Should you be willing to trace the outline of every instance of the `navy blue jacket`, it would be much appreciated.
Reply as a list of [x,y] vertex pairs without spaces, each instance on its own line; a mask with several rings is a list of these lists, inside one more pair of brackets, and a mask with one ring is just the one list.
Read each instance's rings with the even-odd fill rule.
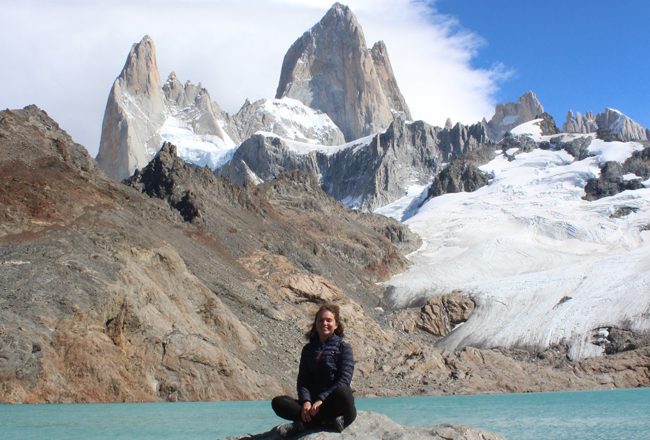
[[337,335],[333,334],[322,345],[319,339],[312,340],[302,350],[297,383],[298,399],[301,404],[307,401],[311,402],[322,401],[335,389],[340,386],[350,386],[354,370],[354,361],[352,348]]

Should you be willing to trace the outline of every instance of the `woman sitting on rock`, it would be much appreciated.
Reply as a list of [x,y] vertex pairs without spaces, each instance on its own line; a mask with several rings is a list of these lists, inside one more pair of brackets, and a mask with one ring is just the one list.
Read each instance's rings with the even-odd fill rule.
[[277,431],[281,437],[293,436],[304,430],[322,425],[340,432],[354,421],[357,414],[350,385],[354,369],[353,351],[349,344],[343,341],[344,327],[339,317],[339,306],[327,304],[320,307],[315,317],[313,325],[306,335],[310,342],[302,350],[297,382],[298,400],[285,396],[275,397],[272,402],[273,409],[278,416],[294,422],[278,426]]

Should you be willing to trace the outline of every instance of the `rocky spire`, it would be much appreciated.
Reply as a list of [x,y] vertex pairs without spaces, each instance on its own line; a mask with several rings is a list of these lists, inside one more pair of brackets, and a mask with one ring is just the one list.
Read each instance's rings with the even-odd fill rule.
[[612,131],[620,141],[645,140],[650,139],[647,130],[642,126],[627,116],[616,110],[606,108],[605,112],[594,115],[591,111],[587,111],[583,117],[578,111],[575,115],[570,109],[566,117],[566,121],[563,125],[563,131],[569,133],[595,133],[599,129],[607,129]]
[[512,102],[497,105],[495,109],[495,114],[488,123],[490,130],[491,137],[495,140],[500,140],[506,132],[519,125],[537,118],[544,113],[544,109],[532,91],[528,91],[518,99],[516,103]]
[[103,121],[99,151],[96,159],[103,170],[110,176],[118,180],[128,177],[137,169],[146,165],[157,152],[162,142],[159,132],[167,114],[157,63],[154,42],[149,36],[145,36],[140,42],[133,45],[121,73],[116,79],[109,94]]
[[380,40],[373,45],[371,53],[374,64],[382,90],[388,101],[392,110],[399,112],[403,112],[407,120],[412,120],[412,116],[404,98],[401,93],[397,84],[388,55],[387,49],[385,43]]
[[375,48],[378,67],[373,59],[373,53],[367,47],[363,32],[355,16],[347,6],[336,3],[316,25],[302,35],[289,49],[284,59],[276,98],[288,97],[296,99],[308,106],[326,113],[345,135],[346,140],[350,141],[386,128],[393,119],[391,109],[404,113],[410,118],[410,113],[399,90],[383,42]]

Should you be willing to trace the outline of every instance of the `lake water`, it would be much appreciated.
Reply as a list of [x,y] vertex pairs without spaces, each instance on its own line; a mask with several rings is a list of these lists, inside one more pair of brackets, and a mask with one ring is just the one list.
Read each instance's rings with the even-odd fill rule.
[[[414,426],[426,426],[449,422],[475,426],[501,434],[510,440],[547,439],[560,440],[635,439],[650,439],[650,389],[629,389],[625,390],[489,395],[368,399],[356,399],[358,410],[382,413],[400,424]],[[258,402],[147,403],[127,404],[0,405],[0,439],[88,440],[135,439],[213,440],[239,434],[264,432],[283,421],[274,415],[268,401]]]

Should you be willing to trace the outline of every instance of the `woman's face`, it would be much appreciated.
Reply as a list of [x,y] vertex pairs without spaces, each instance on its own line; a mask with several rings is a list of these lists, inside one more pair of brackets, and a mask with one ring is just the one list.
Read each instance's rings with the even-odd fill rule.
[[322,310],[319,315],[316,324],[316,328],[321,342],[325,342],[335,331],[338,327],[335,317],[333,313],[327,310]]

